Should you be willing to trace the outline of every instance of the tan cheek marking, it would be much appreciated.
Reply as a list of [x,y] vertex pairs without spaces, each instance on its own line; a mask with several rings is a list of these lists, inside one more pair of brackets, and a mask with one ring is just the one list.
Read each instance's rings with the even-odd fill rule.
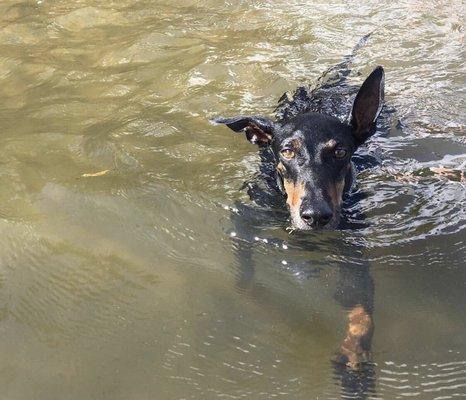
[[340,206],[342,202],[342,197],[345,184],[344,180],[341,181],[331,185],[329,188],[329,194],[332,201],[333,206],[334,210],[337,210]]
[[292,211],[300,208],[300,206],[305,193],[305,187],[304,182],[299,182],[295,183],[289,180],[284,180],[284,187],[287,194],[287,203]]
[[281,173],[283,174],[285,172],[285,168],[283,164],[284,163],[279,162],[277,165],[276,169]]
[[[331,185],[329,189],[329,193],[331,198],[334,210],[336,210],[341,206],[344,188],[345,186],[345,178],[344,178],[340,181],[336,182],[336,183]],[[347,170],[351,167],[348,165]]]

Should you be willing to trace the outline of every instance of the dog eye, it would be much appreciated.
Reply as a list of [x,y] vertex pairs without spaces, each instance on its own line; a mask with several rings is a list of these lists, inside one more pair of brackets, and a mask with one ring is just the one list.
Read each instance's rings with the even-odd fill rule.
[[342,158],[346,157],[348,151],[342,148],[336,148],[334,152],[336,158],[342,159]]
[[289,149],[285,149],[280,152],[280,153],[282,157],[288,160],[294,158],[295,154],[295,152],[293,150]]

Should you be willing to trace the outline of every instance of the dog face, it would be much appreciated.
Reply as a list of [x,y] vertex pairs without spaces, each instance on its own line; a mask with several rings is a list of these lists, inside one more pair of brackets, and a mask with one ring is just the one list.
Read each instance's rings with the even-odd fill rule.
[[276,133],[271,143],[272,150],[277,161],[276,167],[279,186],[286,196],[293,226],[299,229],[319,228],[324,226],[335,227],[338,223],[343,194],[347,181],[351,175],[351,156],[357,147],[351,135],[350,127],[341,123],[338,119],[320,114],[309,113],[301,115],[276,129]]
[[315,113],[302,113],[290,120],[280,123],[261,117],[254,116],[250,117],[218,118],[215,122],[225,124],[235,132],[244,131],[249,141],[260,146],[269,146],[275,155],[278,184],[286,198],[293,227],[304,230],[326,227],[336,227],[339,221],[342,200],[344,192],[351,185],[352,177],[351,157],[359,145],[365,142],[375,131],[375,121],[381,109],[384,95],[384,70],[378,66],[363,83],[355,99],[349,124],[342,123],[339,119],[328,115]]

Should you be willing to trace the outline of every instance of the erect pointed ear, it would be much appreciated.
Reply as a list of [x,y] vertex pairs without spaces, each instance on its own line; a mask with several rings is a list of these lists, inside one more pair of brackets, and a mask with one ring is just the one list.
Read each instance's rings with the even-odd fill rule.
[[366,79],[363,83],[354,101],[352,110],[350,123],[353,128],[353,132],[358,144],[361,144],[367,140],[375,131],[375,122],[383,106],[384,92],[384,69],[379,65]]
[[261,147],[269,145],[273,137],[275,128],[273,121],[263,117],[255,116],[239,116],[231,118],[218,118],[213,120],[214,123],[224,124],[234,131],[236,132],[245,131],[246,137],[251,143],[259,145]]

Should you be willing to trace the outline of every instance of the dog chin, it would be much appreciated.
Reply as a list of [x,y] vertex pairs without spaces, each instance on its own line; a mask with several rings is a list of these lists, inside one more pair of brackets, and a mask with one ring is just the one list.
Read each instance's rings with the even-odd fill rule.
[[303,219],[298,217],[299,218],[291,218],[291,226],[293,230],[307,231],[312,230],[332,230],[337,228],[339,224],[339,218],[332,218],[329,223],[324,226],[316,227],[314,227],[306,223]]
[[291,222],[291,226],[293,230],[303,230],[301,231],[313,230],[314,228],[308,224],[303,221],[305,220],[299,219],[293,219],[292,217]]

